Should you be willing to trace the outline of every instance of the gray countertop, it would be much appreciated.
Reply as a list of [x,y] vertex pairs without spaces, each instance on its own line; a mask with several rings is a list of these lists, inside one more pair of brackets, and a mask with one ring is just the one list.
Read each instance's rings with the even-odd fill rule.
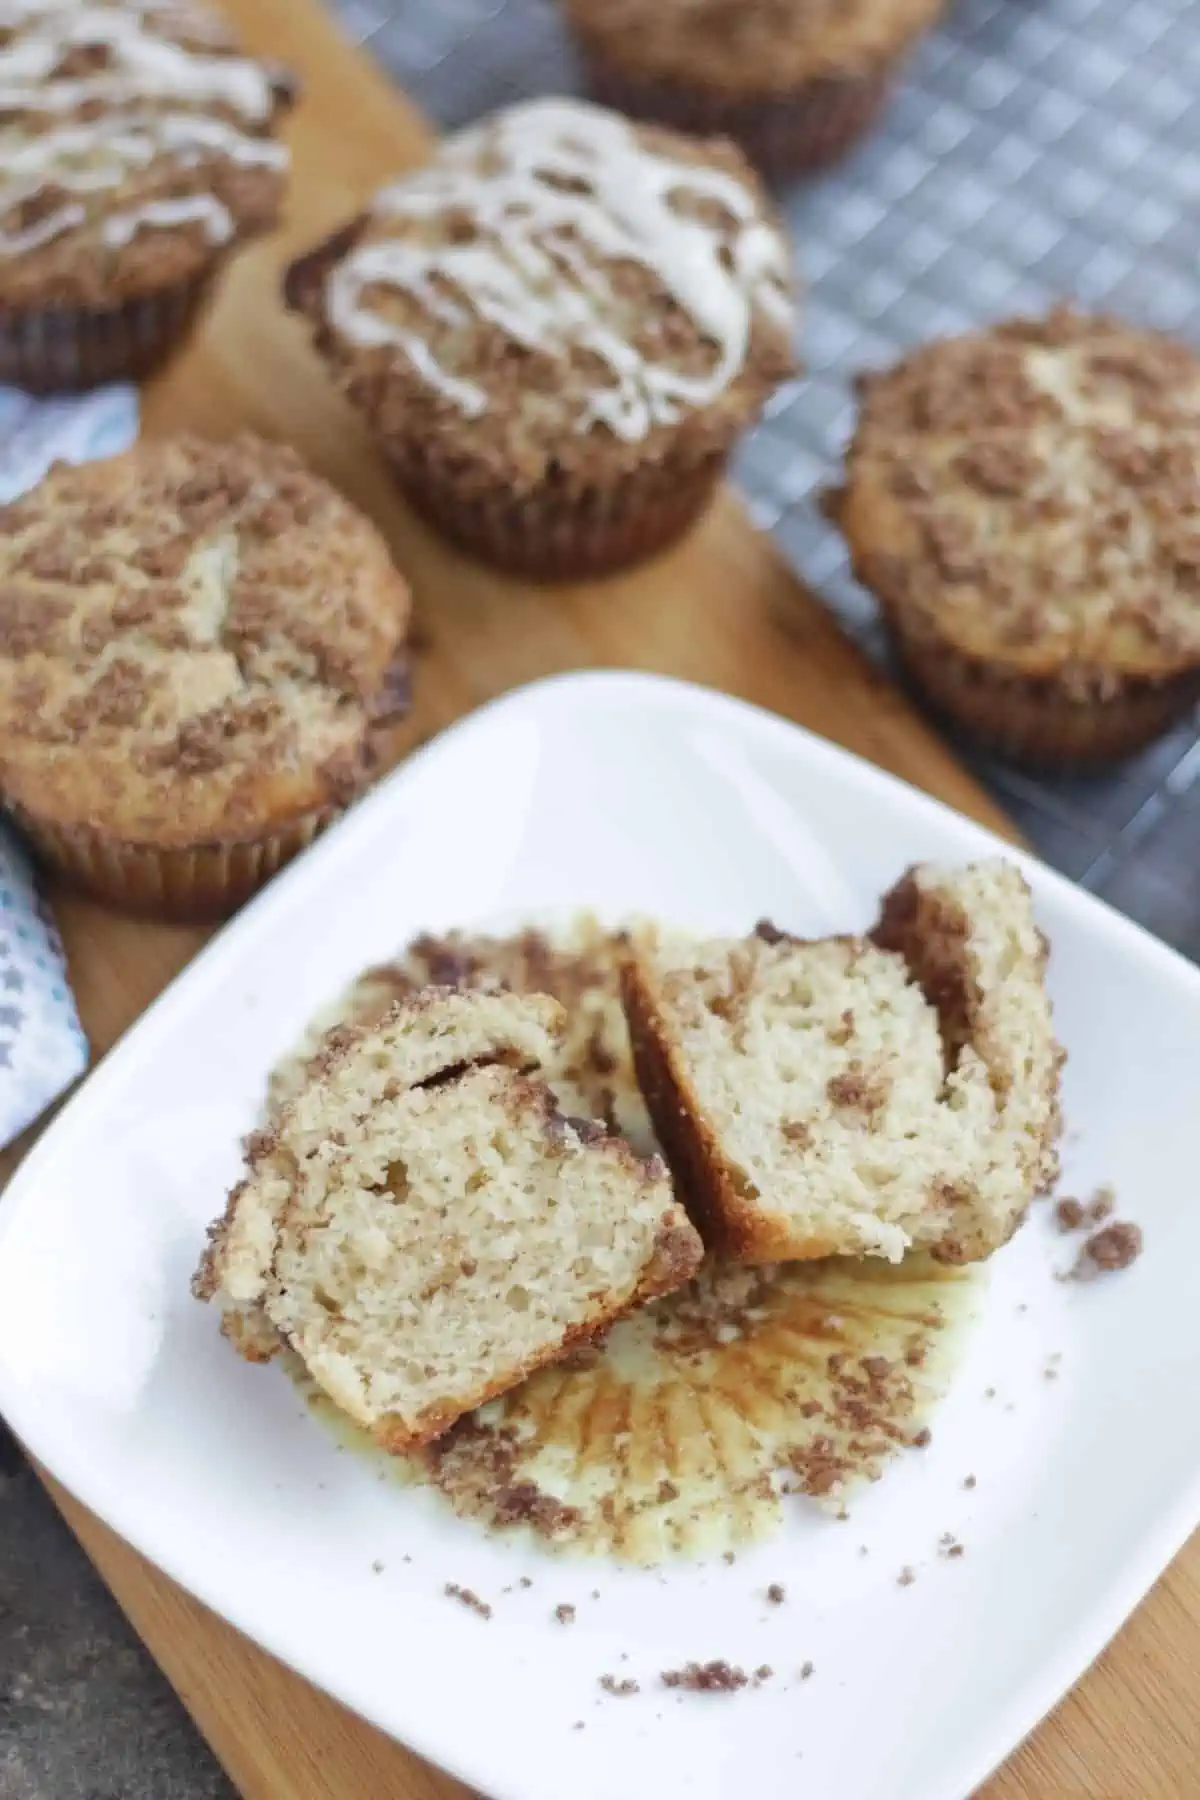
[[174,1695],[75,1542],[44,1490],[0,1425],[0,1800],[237,1800],[234,1791],[199,1738]]
[[[847,578],[840,550],[825,534],[810,499],[848,426],[848,367],[894,354],[906,340],[964,324],[963,304],[987,317],[1064,292],[1200,337],[1200,172],[1192,99],[1200,72],[1200,17],[1186,0],[961,0],[922,50],[881,134],[845,168],[786,205],[809,280],[805,349],[810,373],[746,445],[737,473],[756,513],[870,654],[881,654],[874,614]],[[233,1791],[0,1425],[0,1800],[234,1800]],[[1200,751],[1189,723],[1110,777],[1041,783],[986,764],[977,769],[1048,859],[1192,955],[1200,951]],[[571,66],[547,0],[335,0],[347,24],[446,126],[533,91],[570,85]]]

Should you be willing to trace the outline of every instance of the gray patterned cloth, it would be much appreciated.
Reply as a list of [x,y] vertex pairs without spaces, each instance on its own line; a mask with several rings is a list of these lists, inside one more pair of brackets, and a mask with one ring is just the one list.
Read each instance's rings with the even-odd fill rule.
[[[929,337],[1069,297],[1200,342],[1200,9],[1194,0],[954,0],[943,23],[917,50],[881,129],[829,176],[781,195],[807,294],[802,343],[806,376],[780,394],[738,459],[736,475],[757,519],[873,658],[888,658],[874,605],[849,575],[842,543],[813,506],[814,492],[834,473],[853,418],[849,377]],[[1190,722],[1107,776],[1039,781],[962,751],[1046,859],[1193,956],[1200,957],[1200,751]],[[578,75],[552,0],[333,0],[345,24],[444,128],[526,96],[577,89]]]
[[[49,912],[39,894],[26,854],[7,827],[0,825],[0,1143],[7,1144],[38,1117],[86,1068],[88,1049],[68,980],[61,942]],[[78,399],[35,400],[12,389],[0,388],[0,502],[8,501],[37,482],[53,460],[81,461],[117,452],[136,437],[138,418],[137,390],[121,384]]]

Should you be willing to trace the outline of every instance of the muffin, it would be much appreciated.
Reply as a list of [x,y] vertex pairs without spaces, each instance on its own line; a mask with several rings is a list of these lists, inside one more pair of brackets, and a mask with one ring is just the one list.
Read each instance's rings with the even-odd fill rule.
[[374,527],[285,447],[245,437],[223,445],[185,437],[144,443],[109,461],[54,468],[35,490],[0,510],[0,798],[43,861],[78,886],[116,905],[172,918],[203,918],[227,912],[313,837],[365,785],[378,761],[382,728],[394,712],[409,610],[409,593]]
[[536,1070],[565,1020],[549,997],[428,989],[397,1006],[378,1025],[334,1033],[308,1082],[268,1133],[258,1133],[249,1144],[247,1173],[213,1230],[193,1291],[229,1307],[231,1342],[260,1361],[272,1328],[337,1404],[390,1451],[408,1451],[442,1434],[456,1419],[598,1334],[624,1312],[686,1283],[699,1267],[703,1247],[674,1196],[661,1159],[642,1160],[602,1126],[564,1117]]
[[1097,764],[1137,749],[1185,713],[1200,692],[1200,361],[1183,345],[1119,322],[1061,309],[1040,320],[1021,320],[921,348],[889,372],[867,378],[842,488],[827,503],[848,541],[856,575],[877,596],[899,653],[916,686],[943,715],[984,746],[1022,763],[1045,767]]
[[875,120],[909,48],[943,11],[947,0],[562,0],[594,97],[622,111],[683,130],[732,137],[765,173],[776,178],[828,164],[847,150]]
[[651,930],[638,934],[625,974],[625,1000],[639,1081],[683,1200],[713,1253],[747,1264],[862,1254],[896,1260],[915,1247],[953,1264],[982,1259],[1007,1241],[1056,1170],[1059,1065],[1044,982],[1045,945],[1033,921],[1028,888],[1014,866],[999,861],[959,871],[916,868],[886,898],[874,941],[843,937],[801,942],[764,925],[749,939],[701,941]]
[[181,338],[236,243],[274,224],[286,176],[287,152],[271,135],[294,90],[283,71],[243,56],[223,22],[196,0],[161,0],[139,5],[123,0],[23,0],[0,11],[0,380],[40,393],[84,388],[111,379],[142,376],[156,366]]
[[500,568],[536,577],[583,578],[635,562],[679,537],[703,510],[734,443],[792,367],[787,247],[743,158],[724,144],[694,143],[571,100],[544,100],[512,108],[447,141],[428,166],[382,190],[363,214],[293,266],[286,279],[287,303],[310,321],[319,351],[376,436],[415,508],[461,547]]

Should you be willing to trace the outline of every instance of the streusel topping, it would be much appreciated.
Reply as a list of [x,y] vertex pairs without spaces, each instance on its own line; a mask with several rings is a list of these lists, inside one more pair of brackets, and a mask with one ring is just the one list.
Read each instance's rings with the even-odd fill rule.
[[862,413],[849,457],[847,485],[835,503],[865,579],[912,624],[924,617],[960,648],[1003,658],[1031,672],[1100,660],[1117,666],[1164,672],[1200,655],[1200,362],[1185,346],[1112,320],[1061,309],[1040,320],[1022,320],[922,348],[891,371],[864,380]]
[[144,444],[110,461],[73,468],[59,464],[35,491],[0,510],[0,790],[46,820],[96,827],[131,842],[186,843],[253,834],[264,823],[352,797],[369,769],[372,736],[407,629],[409,594],[375,528],[284,446],[246,437],[221,445],[187,437]]
[[198,0],[0,0],[0,300],[94,303],[136,291],[163,278],[164,239],[172,267],[181,279],[212,255],[214,248],[273,221],[289,157],[270,132],[291,88],[282,72],[241,54],[225,23]]

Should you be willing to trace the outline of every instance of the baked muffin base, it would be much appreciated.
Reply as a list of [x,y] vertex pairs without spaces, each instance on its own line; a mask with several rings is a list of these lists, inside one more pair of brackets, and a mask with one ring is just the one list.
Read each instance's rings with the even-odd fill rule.
[[695,135],[733,138],[762,172],[773,179],[823,168],[846,154],[873,125],[889,98],[894,72],[889,64],[864,75],[817,77],[790,91],[736,98],[661,80],[637,78],[580,37],[579,42],[589,89],[596,101],[638,119],[653,121]]
[[1041,771],[1083,769],[1115,762],[1148,745],[1182,718],[1200,697],[1200,669],[1161,679],[1099,673],[1092,682],[1051,676],[1024,676],[967,656],[943,644],[905,631],[893,618],[887,622],[898,657],[913,686],[938,714],[978,745],[1016,764]]
[[203,923],[227,917],[339,815],[341,808],[328,807],[303,816],[284,829],[259,839],[208,843],[190,847],[164,848],[115,840],[85,826],[65,827],[43,821],[11,801],[6,808],[37,859],[69,885],[116,910],[149,915],[166,922]]
[[104,309],[61,307],[6,309],[0,303],[0,381],[38,395],[76,392],[111,381],[142,378],[157,368],[182,343],[206,298],[216,271],[211,266],[193,280]]
[[670,547],[696,523],[709,504],[727,461],[725,453],[686,466],[672,460],[635,470],[614,486],[572,493],[546,483],[521,496],[500,487],[454,481],[449,471],[432,468],[408,449],[384,446],[403,494],[424,519],[463,551],[504,572],[544,581],[586,580],[613,574]]

